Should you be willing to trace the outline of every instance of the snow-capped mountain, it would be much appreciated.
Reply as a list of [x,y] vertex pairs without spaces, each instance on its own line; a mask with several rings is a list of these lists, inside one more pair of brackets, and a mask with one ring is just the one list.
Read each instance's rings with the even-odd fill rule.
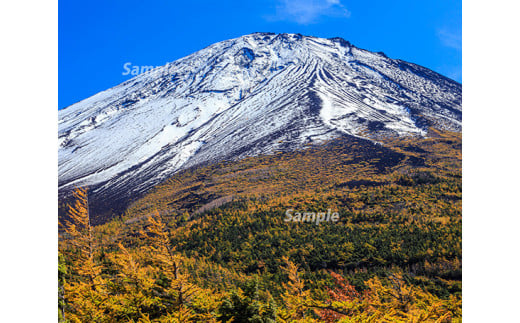
[[340,38],[325,39],[292,34],[255,33],[217,43],[188,56],[143,74],[59,111],[59,187],[61,194],[75,186],[91,186],[93,194],[108,199],[124,198],[143,192],[182,169],[202,163],[303,147],[307,143],[325,141],[345,134],[375,140],[381,136],[426,136],[428,127],[461,131],[461,85],[424,67],[361,49]]

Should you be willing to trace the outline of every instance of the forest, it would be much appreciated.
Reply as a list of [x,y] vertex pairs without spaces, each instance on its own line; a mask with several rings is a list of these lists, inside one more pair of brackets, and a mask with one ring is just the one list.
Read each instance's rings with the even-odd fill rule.
[[[461,322],[462,250],[461,246],[462,230],[461,134],[431,129],[427,138],[385,138],[376,144],[363,139],[344,137],[298,151],[282,152],[201,166],[180,172],[131,204],[124,213],[101,225],[91,226],[87,188],[77,188],[64,216],[60,218],[58,280],[58,316],[60,322]],[[326,221],[319,223],[284,221],[288,209],[315,212],[331,210],[339,214],[338,221]]]

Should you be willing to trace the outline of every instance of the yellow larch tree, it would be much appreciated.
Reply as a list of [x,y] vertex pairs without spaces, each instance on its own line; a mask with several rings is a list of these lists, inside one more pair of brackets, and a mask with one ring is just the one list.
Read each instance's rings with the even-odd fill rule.
[[72,262],[71,272],[64,281],[63,286],[63,291],[65,302],[65,316],[67,320],[74,322],[106,322],[104,306],[107,297],[105,281],[101,275],[101,267],[97,262],[98,251],[90,218],[88,200],[88,192],[86,188],[76,188],[73,192],[73,203],[68,206],[68,219],[64,220],[63,231],[60,238],[60,252],[68,258]]
[[197,316],[190,306],[193,300],[202,289],[190,282],[188,274],[183,271],[183,258],[170,243],[170,232],[165,224],[162,220],[160,215],[157,211],[154,216],[149,216],[147,230],[140,233],[148,243],[147,247],[150,257],[155,263],[155,270],[166,277],[169,282],[168,286],[160,286],[160,297],[164,300],[170,300],[165,303],[172,304],[168,313],[173,322],[186,322],[191,321]]
[[288,276],[288,283],[282,283],[283,288],[285,291],[282,296],[283,301],[285,306],[279,311],[279,320],[282,322],[315,322],[310,318],[306,316],[306,311],[311,303],[309,290],[305,290],[305,285],[297,266],[285,256],[281,257],[285,265],[282,269]]

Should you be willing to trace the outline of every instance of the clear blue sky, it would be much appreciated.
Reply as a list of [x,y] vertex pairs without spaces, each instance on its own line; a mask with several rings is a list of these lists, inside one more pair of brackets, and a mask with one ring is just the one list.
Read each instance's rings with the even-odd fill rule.
[[392,58],[398,58],[425,66],[453,79],[461,82],[461,0],[293,0],[225,1],[195,0],[179,1],[157,0],[97,0],[85,1],[59,0],[59,108],[65,107],[129,79],[131,75],[122,75],[124,63],[130,62],[134,65],[163,65],[196,51],[216,42],[259,31],[281,33],[298,33],[326,38],[338,36],[344,38],[359,47],[374,51],[382,51]]

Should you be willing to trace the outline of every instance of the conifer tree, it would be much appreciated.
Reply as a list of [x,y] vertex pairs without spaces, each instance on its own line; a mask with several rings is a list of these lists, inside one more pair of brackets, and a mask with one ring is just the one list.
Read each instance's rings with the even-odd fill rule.
[[154,215],[148,218],[148,225],[145,231],[140,233],[147,240],[150,257],[156,262],[157,268],[168,280],[168,284],[164,286],[158,286],[161,291],[160,297],[167,300],[166,304],[170,304],[170,308],[175,314],[175,318],[177,322],[187,322],[194,318],[195,314],[190,307],[191,301],[196,294],[201,292],[200,288],[190,282],[188,274],[183,271],[183,258],[170,243],[170,232],[165,224],[162,220],[160,215],[157,211]]
[[283,271],[288,275],[288,283],[282,283],[283,288],[285,291],[282,296],[285,307],[280,312],[279,317],[284,322],[289,322],[300,321],[305,318],[308,306],[311,301],[309,290],[305,290],[304,282],[298,269],[298,266],[291,261],[287,256],[283,256],[281,260],[285,263],[285,267],[282,267]]
[[137,320],[143,318],[143,313],[159,313],[162,307],[157,297],[154,296],[152,291],[156,286],[156,282],[150,271],[150,268],[142,266],[135,258],[133,254],[120,243],[118,252],[113,255],[111,259],[117,271],[117,274],[113,282],[114,295],[110,298],[110,306],[111,319],[115,321],[122,321]]
[[68,206],[68,213],[69,219],[65,220],[64,228],[64,232],[61,243],[62,253],[70,259],[72,264],[71,268],[71,279],[64,281],[63,288],[63,292],[66,306],[70,313],[66,313],[67,319],[76,322],[102,322],[106,321],[104,308],[106,297],[105,281],[101,275],[101,267],[97,262],[97,248],[92,227],[90,221],[88,198],[88,193],[86,188],[76,188],[73,192],[74,202]]
[[66,307],[64,288],[65,278],[67,274],[67,268],[63,254],[59,251],[58,258],[58,322],[66,322],[65,305]]
[[273,298],[269,297],[266,304],[260,300],[258,279],[256,278],[244,284],[243,289],[239,288],[231,292],[229,296],[223,301],[219,311],[220,314],[218,318],[220,322],[253,323],[272,323],[276,322],[276,305]]

